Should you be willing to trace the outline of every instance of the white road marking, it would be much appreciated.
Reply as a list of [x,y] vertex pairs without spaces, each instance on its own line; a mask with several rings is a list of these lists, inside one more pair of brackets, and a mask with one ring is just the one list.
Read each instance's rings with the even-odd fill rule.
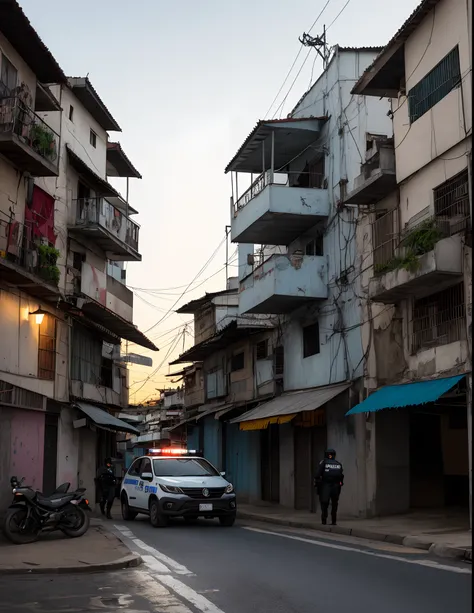
[[379,553],[351,547],[324,542],[306,538],[254,528],[253,527],[243,526],[242,529],[263,534],[285,538],[323,547],[359,553],[360,554],[412,564],[414,564],[461,574],[472,574],[471,568],[467,568],[452,566],[441,564],[433,560],[415,560],[402,557]]
[[203,613],[225,613],[201,594],[200,594],[177,579],[169,575],[161,575],[154,578],[171,589],[177,594],[192,604],[197,609]]
[[141,549],[150,553],[153,557],[162,562],[174,571],[175,573],[183,575],[192,575],[194,574],[184,566],[155,549],[139,539],[135,538],[132,540],[135,545]]
[[180,600],[153,577],[150,573],[143,570],[135,570],[134,577],[139,587],[138,593],[143,597],[156,606],[156,610],[173,612],[174,613],[191,613],[191,610]]
[[160,562],[154,556],[150,555],[141,555],[142,559],[146,566],[152,570],[159,573],[169,573],[170,569]]

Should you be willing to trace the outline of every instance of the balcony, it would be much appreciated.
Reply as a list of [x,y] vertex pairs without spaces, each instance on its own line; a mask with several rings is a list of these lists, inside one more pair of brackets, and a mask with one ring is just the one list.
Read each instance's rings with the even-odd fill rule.
[[304,256],[296,253],[292,255],[274,255],[269,258],[253,271],[253,273],[241,281],[240,286],[239,308],[241,313],[274,314],[283,314],[288,313],[310,301],[327,299],[328,295],[327,280],[327,265],[325,256]]
[[126,216],[117,208],[112,205],[105,198],[88,198],[72,201],[76,211],[76,223],[68,229],[73,234],[85,237],[91,240],[105,252],[108,259],[118,261],[141,261],[141,256],[138,250],[139,226]]
[[369,205],[377,203],[392,192],[396,187],[395,156],[392,139],[378,139],[373,142],[372,148],[367,154],[367,159],[361,168],[361,173],[355,180],[354,188],[343,201],[347,204]]
[[15,221],[8,223],[0,219],[0,279],[41,300],[57,300],[60,295],[58,285],[60,277],[60,271],[56,264],[59,254],[53,245],[49,243],[42,237],[33,237],[30,227]]
[[0,103],[0,153],[19,169],[25,172],[29,172],[32,176],[59,176],[59,150],[60,136],[51,128],[30,108],[23,103],[18,96],[1,98]]
[[[231,204],[231,236],[232,242],[255,244],[286,245],[329,215],[329,198],[327,189],[312,187],[289,186],[287,178],[280,179],[281,175],[275,175],[270,170],[258,176],[248,189],[236,202]],[[322,176],[318,184],[323,185]]]
[[433,290],[440,291],[458,283],[463,276],[463,242],[460,234],[439,239],[430,250],[420,255],[416,254],[401,243],[396,255],[380,269],[380,276],[373,277],[369,282],[369,298],[376,302],[393,304],[410,297],[419,299],[431,294]]

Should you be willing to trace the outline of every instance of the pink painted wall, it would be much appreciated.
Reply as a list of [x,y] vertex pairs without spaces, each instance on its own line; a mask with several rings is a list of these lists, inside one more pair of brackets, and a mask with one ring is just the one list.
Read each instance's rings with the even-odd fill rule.
[[44,443],[45,419],[44,413],[37,411],[16,409],[12,411],[11,428],[11,453],[10,458],[11,474],[19,478],[25,477],[25,485],[29,485],[34,489],[41,491],[43,483]]

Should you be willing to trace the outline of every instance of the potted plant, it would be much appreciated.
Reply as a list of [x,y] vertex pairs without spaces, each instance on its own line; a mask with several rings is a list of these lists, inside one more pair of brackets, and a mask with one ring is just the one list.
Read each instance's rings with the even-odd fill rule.
[[60,277],[60,272],[57,266],[57,260],[60,254],[60,252],[54,247],[46,244],[38,245],[38,273],[44,280],[52,282],[56,286],[58,285]]

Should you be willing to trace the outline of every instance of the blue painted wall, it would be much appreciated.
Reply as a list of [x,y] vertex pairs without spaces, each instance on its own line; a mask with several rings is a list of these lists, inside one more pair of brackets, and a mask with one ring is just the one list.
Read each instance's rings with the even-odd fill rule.
[[199,443],[199,426],[192,426],[194,427],[188,429],[187,438],[187,444],[186,442],[187,449],[200,450]]
[[202,427],[204,430],[204,457],[215,466],[218,470],[222,470],[222,461],[221,457],[222,453],[222,449],[221,422],[215,419],[213,415],[209,416],[209,417],[202,419]]
[[260,442],[260,431],[240,431],[238,424],[225,423],[224,425],[226,429],[226,479],[234,485],[238,502],[249,502],[261,499]]

